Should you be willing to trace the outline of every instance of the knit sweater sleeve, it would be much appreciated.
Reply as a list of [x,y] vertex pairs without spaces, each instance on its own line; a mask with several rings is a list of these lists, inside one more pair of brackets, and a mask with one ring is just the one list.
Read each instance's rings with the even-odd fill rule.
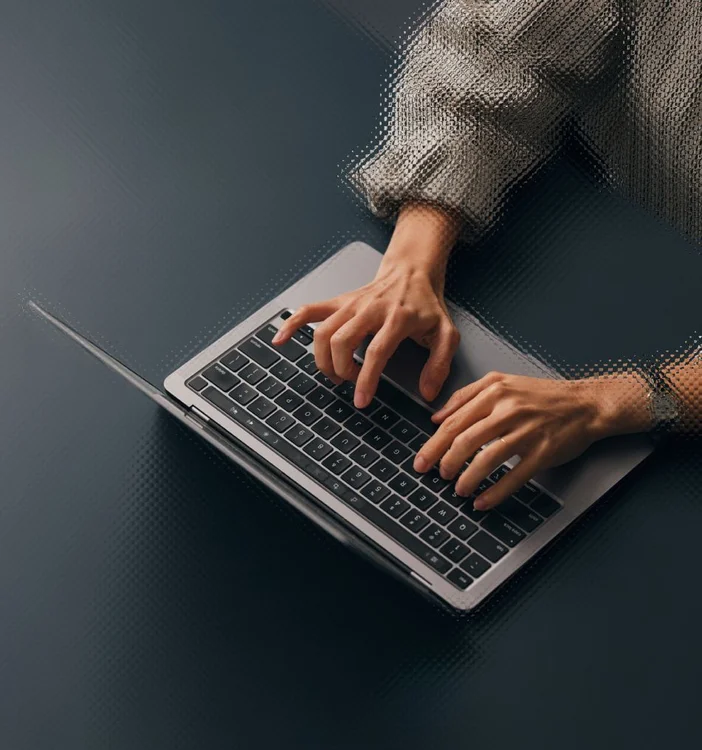
[[405,202],[423,202],[439,206],[462,217],[470,235],[479,236],[499,218],[508,189],[531,173],[555,151],[563,125],[584,93],[599,80],[608,66],[620,18],[616,0],[443,0],[407,43],[386,96],[385,123],[374,145],[346,174],[353,187],[375,214],[392,220]]

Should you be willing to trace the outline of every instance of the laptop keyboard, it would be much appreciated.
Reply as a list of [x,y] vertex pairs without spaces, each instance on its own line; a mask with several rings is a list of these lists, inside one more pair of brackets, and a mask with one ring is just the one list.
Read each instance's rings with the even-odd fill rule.
[[362,411],[353,406],[354,383],[345,382],[338,386],[317,370],[311,349],[313,330],[305,325],[284,345],[275,347],[270,343],[277,330],[278,317],[188,380],[188,386],[252,433],[462,591],[506,556],[562,507],[558,501],[529,482],[495,510],[481,513],[473,508],[474,499],[511,469],[505,464],[485,479],[470,498],[456,496],[453,483],[442,478],[436,469],[421,475],[412,468],[415,454],[437,427],[430,421],[430,412],[382,378],[373,402]]

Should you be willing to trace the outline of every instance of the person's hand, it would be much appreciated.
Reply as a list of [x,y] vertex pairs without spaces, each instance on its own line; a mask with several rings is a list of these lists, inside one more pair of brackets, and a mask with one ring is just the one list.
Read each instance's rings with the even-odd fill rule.
[[458,477],[455,487],[458,495],[468,496],[499,466],[515,455],[520,457],[519,463],[493,486],[478,496],[474,502],[475,509],[487,510],[499,504],[540,471],[565,463],[579,455],[594,442],[607,436],[645,430],[650,427],[646,405],[646,383],[632,374],[570,381],[491,373],[457,392],[431,418],[441,426],[419,451],[414,462],[415,471],[425,472],[438,462],[441,476],[446,479]]
[[[314,331],[314,348],[317,367],[334,382],[356,381],[354,401],[357,408],[363,408],[370,403],[376,391],[381,373],[400,343],[408,337],[429,349],[429,355],[420,377],[420,392],[425,399],[434,400],[449,373],[451,361],[459,342],[459,334],[448,313],[443,296],[446,259],[455,236],[447,218],[426,207],[403,212],[375,279],[359,289],[325,301],[304,305],[285,321],[273,341],[274,345],[285,343],[301,325],[323,321]],[[353,354],[368,335],[373,335],[361,367],[354,361]]]

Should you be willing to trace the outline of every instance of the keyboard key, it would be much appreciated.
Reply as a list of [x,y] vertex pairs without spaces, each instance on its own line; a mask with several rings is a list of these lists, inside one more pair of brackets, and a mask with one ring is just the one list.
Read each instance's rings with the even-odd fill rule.
[[232,372],[236,372],[249,363],[249,359],[240,352],[236,350],[232,350],[219,360]]
[[243,353],[263,367],[268,368],[280,359],[280,356],[266,346],[259,340],[252,338],[241,344],[239,348]]
[[411,440],[408,447],[415,453],[419,452],[420,448],[429,440],[429,436],[424,433],[419,432],[419,434]]
[[348,458],[337,452],[334,452],[323,461],[324,466],[336,475],[340,475],[351,466],[351,462]]
[[515,497],[525,504],[530,505],[533,500],[542,492],[533,484],[525,484],[520,489],[513,493]]
[[313,342],[313,337],[309,335],[304,331],[297,329],[293,334],[292,338],[304,346],[307,346]]
[[376,461],[380,455],[367,446],[361,445],[351,454],[351,458],[362,467],[366,468]]
[[290,316],[291,318],[292,313],[290,310],[285,310],[280,314],[280,318],[284,320],[287,320]]
[[241,424],[244,413],[243,409],[229,398],[212,386],[208,386],[202,393],[202,396],[223,411],[234,418]]
[[[381,510],[358,495],[349,492],[343,500],[354,509],[421,560],[438,572],[444,574],[450,570],[451,566],[448,561]],[[404,523],[408,514],[404,515],[400,523]]]
[[358,489],[368,482],[371,478],[369,474],[360,468],[352,467],[341,478],[350,486],[354,489]]
[[351,416],[354,412],[353,408],[339,399],[335,399],[325,410],[326,414],[338,422],[343,422]]
[[436,495],[422,487],[418,487],[413,493],[409,495],[408,499],[413,505],[421,510],[426,510],[438,501]]
[[451,539],[441,548],[441,552],[450,560],[455,563],[459,563],[470,551],[467,546],[454,539]]
[[343,430],[332,439],[332,445],[343,453],[347,454],[359,445],[359,440],[348,432]]
[[374,427],[364,435],[363,440],[377,450],[380,450],[386,446],[391,440],[389,435],[378,427]]
[[249,410],[261,419],[264,419],[275,411],[276,407],[269,400],[262,396],[260,396],[248,406]]
[[509,551],[507,546],[499,542],[484,531],[479,531],[468,540],[468,545],[473,549],[492,562],[497,562]]
[[325,439],[329,440],[336,434],[341,431],[341,427],[326,416],[315,422],[312,426],[313,431]]
[[372,475],[384,482],[388,482],[398,471],[396,467],[385,459],[380,459],[371,466],[370,471]]
[[244,383],[239,383],[241,384],[230,392],[231,397],[241,404],[245,405],[254,400],[259,394],[254,388]]
[[401,523],[409,529],[415,532],[419,532],[429,523],[429,519],[421,513],[417,511],[410,511],[402,517]]
[[279,410],[269,417],[265,422],[278,432],[281,433],[288,429],[295,424],[295,420],[290,415],[283,411]]
[[430,471],[422,475],[421,483],[423,484],[433,491],[439,493],[451,483],[447,480],[443,479],[436,468],[432,468]]
[[304,451],[306,453],[317,461],[322,461],[328,454],[332,452],[332,448],[324,441],[318,438],[315,438],[305,446]]
[[354,398],[355,384],[350,381],[345,381],[339,385],[335,387],[334,392],[344,401],[348,403],[352,403]]
[[256,333],[256,337],[262,341],[272,347],[272,341],[278,331],[277,327],[271,323],[269,323],[261,329]]
[[292,412],[304,403],[303,398],[297,394],[289,390],[287,390],[275,397],[275,403],[287,411]]
[[380,408],[373,412],[371,419],[380,426],[388,429],[397,422],[401,418],[386,406],[381,406]]
[[266,377],[267,373],[266,371],[254,363],[251,363],[240,371],[239,376],[243,380],[251,385],[254,385],[258,383]]
[[331,390],[335,387],[335,383],[324,374],[322,372],[318,372],[315,376],[315,380],[326,388],[326,389]]
[[410,507],[409,503],[396,495],[393,495],[383,502],[380,507],[388,513],[388,514],[394,518],[398,518],[404,514]]
[[338,497],[343,498],[345,494],[349,491],[345,484],[338,479],[334,477],[330,477],[330,479],[324,482],[326,488]]
[[491,473],[489,477],[492,482],[496,483],[507,474],[511,469],[507,466],[503,465],[498,467],[495,471]]
[[194,390],[199,392],[207,385],[207,381],[199,376],[197,376],[188,381],[188,386]]
[[272,344],[272,340],[277,332],[277,327],[269,324],[255,334],[260,340],[273,347],[275,351],[281,354],[287,359],[294,362],[302,357],[307,351],[296,342],[291,339],[283,344],[274,346]]
[[423,539],[433,547],[437,548],[447,540],[450,535],[442,528],[435,524],[432,524],[425,529],[424,529],[420,535],[422,539]]
[[499,507],[499,512],[506,518],[518,526],[527,533],[533,532],[544,521],[538,514],[521,503],[515,497],[509,497]]
[[477,578],[484,574],[490,568],[490,564],[479,555],[475,553],[473,553],[462,562],[460,567],[469,573],[475,578]]
[[322,416],[322,412],[310,405],[305,403],[294,412],[293,416],[305,425],[309,426],[311,425]]
[[447,579],[458,588],[462,590],[466,590],[471,585],[473,581],[470,577],[459,569],[456,568],[448,574]]
[[481,526],[510,547],[516,546],[521,540],[525,538],[525,534],[515,525],[495,511],[488,513]]
[[372,423],[367,419],[361,415],[356,414],[349,419],[344,423],[344,427],[353,434],[357,436],[362,436],[372,427]]
[[306,325],[301,326],[298,330],[302,332],[312,339],[314,338],[314,330],[310,325],[304,324]]
[[274,398],[284,390],[284,386],[274,378],[269,376],[257,385],[257,390],[263,394],[270,398]]
[[456,484],[452,483],[440,493],[441,497],[447,502],[454,507],[459,507],[466,502],[466,497],[457,495],[455,489],[455,485]]
[[427,512],[429,516],[440,524],[445,525],[449,523],[458,516],[458,512],[442,501],[440,501]]
[[314,376],[318,371],[315,360],[314,355],[310,353],[308,353],[296,363],[298,367],[306,372],[310,376]]
[[410,455],[410,451],[408,448],[397,441],[393,441],[382,451],[383,455],[392,460],[395,464],[399,464],[406,460]]
[[391,493],[382,483],[375,481],[371,481],[362,489],[362,494],[374,503],[377,504]]
[[402,420],[395,425],[394,425],[390,431],[392,436],[405,444],[410,442],[418,433],[418,429],[405,420]]
[[303,373],[300,373],[289,382],[289,387],[298,394],[304,396],[315,387],[314,380]]
[[458,516],[448,527],[448,530],[458,538],[464,541],[474,534],[478,528],[477,525],[462,516]]
[[224,391],[229,391],[240,382],[239,378],[219,363],[216,363],[203,372],[204,378]]
[[538,496],[531,504],[531,508],[537,512],[543,517],[547,518],[562,508],[561,504],[554,499],[544,493]]
[[269,369],[270,373],[286,383],[291,378],[298,373],[298,370],[288,361],[280,359],[274,366]]
[[484,478],[480,483],[476,489],[472,494],[474,498],[481,494],[492,486],[493,486],[493,482],[488,478]]
[[413,466],[415,456],[411,455],[402,465],[402,469],[408,474],[412,477],[417,480],[421,480],[425,473],[416,472]]
[[317,407],[321,408],[325,408],[334,401],[334,395],[321,386],[318,386],[307,395],[308,400]]
[[314,436],[312,432],[305,427],[299,425],[289,430],[286,434],[286,438],[299,447],[303,446],[305,444]]
[[477,510],[473,507],[474,500],[472,496],[459,508],[459,512],[467,517],[476,523],[481,523],[486,516],[486,512]]
[[404,473],[400,473],[389,482],[389,486],[398,494],[404,497],[413,491],[417,487],[417,483],[405,474]]

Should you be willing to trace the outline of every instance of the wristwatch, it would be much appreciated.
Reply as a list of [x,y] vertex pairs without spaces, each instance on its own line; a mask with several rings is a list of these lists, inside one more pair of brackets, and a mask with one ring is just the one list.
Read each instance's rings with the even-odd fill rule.
[[656,366],[644,368],[642,373],[650,388],[647,398],[647,404],[651,418],[653,437],[660,438],[674,431],[680,419],[681,413],[679,400],[663,375]]

